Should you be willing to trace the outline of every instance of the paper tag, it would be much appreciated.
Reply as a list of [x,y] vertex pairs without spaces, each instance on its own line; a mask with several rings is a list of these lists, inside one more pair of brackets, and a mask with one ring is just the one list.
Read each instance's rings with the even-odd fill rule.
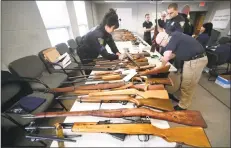
[[135,69],[131,69],[128,75],[123,78],[124,81],[127,82],[131,80],[129,79],[132,79],[137,73]]

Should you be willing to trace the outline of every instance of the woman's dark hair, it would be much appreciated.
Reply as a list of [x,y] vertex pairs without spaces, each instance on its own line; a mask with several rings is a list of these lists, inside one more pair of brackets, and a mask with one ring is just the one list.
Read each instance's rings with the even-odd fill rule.
[[119,26],[118,15],[116,14],[116,10],[115,10],[111,8],[110,7],[109,12],[106,13],[101,24],[104,26],[106,25],[110,27],[115,26],[115,28],[116,30]]
[[202,33],[208,33],[209,36],[211,36],[211,33],[213,28],[213,24],[209,22],[210,23],[208,23],[203,24],[203,26],[205,29],[206,30]]

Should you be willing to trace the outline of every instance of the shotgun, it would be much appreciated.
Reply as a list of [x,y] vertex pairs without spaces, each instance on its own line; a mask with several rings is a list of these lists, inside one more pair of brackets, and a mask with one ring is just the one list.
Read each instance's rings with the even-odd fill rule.
[[[172,111],[174,110],[171,102],[169,99],[137,99],[129,96],[123,95],[120,95],[116,96],[104,96],[98,97],[80,96],[64,96],[64,99],[76,99],[76,101],[90,103],[112,103],[121,102],[124,104],[126,104],[128,102],[134,103],[137,107],[141,107],[144,106],[152,108],[157,109],[164,111]],[[62,99],[63,96],[60,96],[55,99]]]
[[200,112],[198,111],[187,110],[181,111],[160,112],[151,110],[152,109],[144,108],[130,108],[128,109],[106,109],[94,110],[82,111],[62,112],[43,112],[32,115],[31,114],[23,115],[21,116],[24,118],[47,118],[56,117],[77,116],[91,116],[102,117],[113,118],[132,117],[146,117],[148,116],[150,118],[168,121],[191,126],[199,126],[204,128],[208,127]]
[[149,90],[144,92],[136,90],[137,89],[131,88],[133,89],[117,90],[111,91],[99,92],[95,92],[89,93],[89,96],[100,96],[117,95],[136,95],[141,96],[141,97],[146,99],[151,98],[165,99],[169,99],[169,98],[168,94],[166,90]]
[[139,72],[139,74],[140,76],[153,75],[161,73],[165,73],[169,72],[170,66],[171,65],[166,65],[164,66],[156,67],[152,69],[148,70],[150,69],[144,70],[146,71]]
[[72,128],[72,131],[75,132],[97,133],[119,133],[133,135],[154,135],[160,137],[169,142],[174,142],[181,143],[192,146],[197,147],[211,147],[210,143],[202,127],[176,127],[164,129],[160,128],[158,128],[150,123],[145,122],[143,123],[109,123],[105,124],[89,123],[81,123],[75,122]]
[[96,90],[109,89],[121,87],[125,85],[127,83],[123,82],[119,82],[109,83],[110,82],[106,83],[92,84],[87,84],[78,86],[74,86],[61,88],[51,88],[50,90],[53,92],[71,92],[77,90]]

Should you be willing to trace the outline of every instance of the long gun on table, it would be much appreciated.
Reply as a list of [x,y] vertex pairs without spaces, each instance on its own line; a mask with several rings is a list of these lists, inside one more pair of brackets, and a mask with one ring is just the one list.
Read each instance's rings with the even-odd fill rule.
[[142,108],[134,108],[130,109],[110,109],[112,110],[106,109],[95,110],[83,111],[61,112],[46,112],[38,113],[33,115],[29,114],[25,115],[22,115],[23,118],[47,118],[56,117],[77,116],[92,116],[103,117],[111,118],[132,117],[148,117],[156,119],[164,120],[181,124],[193,126],[198,126],[206,128],[207,126],[200,112],[198,111],[192,111],[188,110],[182,111],[159,112],[151,110],[152,109]]
[[141,76],[154,75],[161,73],[165,73],[169,72],[169,70],[171,66],[169,65],[164,65],[166,66],[162,66],[156,67],[152,69],[148,69],[144,71],[137,73]]
[[133,89],[117,90],[111,91],[97,92],[89,93],[89,96],[100,96],[117,95],[136,95],[141,96],[141,97],[146,99],[151,98],[165,99],[169,99],[169,98],[168,94],[166,90],[149,90],[144,92],[140,91],[137,90],[132,88]]
[[[76,140],[70,139],[67,138],[76,137],[81,137],[81,135],[63,135],[63,138],[61,138],[57,136],[48,136],[42,135],[44,136],[32,135],[27,135],[26,138],[41,140],[52,140],[52,141],[54,140],[60,142],[76,142]],[[45,130],[50,129],[56,129],[56,127],[54,126],[28,126],[24,128],[26,129],[24,130],[31,131]],[[125,138],[127,134],[107,133],[110,135],[122,141],[124,141]],[[74,124],[75,123],[55,123],[58,124],[63,128],[61,129],[72,129],[72,128]],[[97,122],[97,124],[104,124],[108,122],[105,121],[101,121]],[[89,123],[95,123],[93,122],[86,122]],[[84,121],[83,123],[85,123]]]
[[152,135],[160,137],[169,142],[174,142],[181,143],[192,146],[197,147],[211,147],[210,143],[202,127],[176,127],[164,129],[162,129],[152,125],[152,124],[147,122],[141,123],[113,123],[101,124],[97,124],[97,122],[93,123],[89,123],[85,122],[86,123],[79,122],[75,122],[72,128],[72,131],[75,132],[97,133],[119,133],[133,135]]
[[126,104],[128,102],[134,103],[137,107],[141,107],[144,106],[149,107],[160,110],[165,111],[172,111],[174,110],[173,106],[171,102],[171,100],[167,99],[137,99],[129,96],[123,95],[120,95],[116,96],[104,96],[98,97],[80,96],[60,96],[55,99],[63,99],[67,100],[72,99],[76,99],[76,101],[90,103],[108,103],[121,102],[124,104]]

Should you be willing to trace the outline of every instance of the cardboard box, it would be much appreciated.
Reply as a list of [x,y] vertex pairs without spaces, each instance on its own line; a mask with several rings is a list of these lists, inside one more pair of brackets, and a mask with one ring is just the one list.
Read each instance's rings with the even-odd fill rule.
[[[57,63],[63,67],[64,68],[68,66],[70,63],[71,65],[71,59],[69,54],[68,53],[64,53],[64,54],[57,58],[53,63]],[[61,69],[61,67],[56,65],[54,65],[54,68],[57,69]]]
[[215,83],[219,85],[224,88],[230,88],[231,82],[230,84],[231,80],[231,75],[219,75],[216,80]]

